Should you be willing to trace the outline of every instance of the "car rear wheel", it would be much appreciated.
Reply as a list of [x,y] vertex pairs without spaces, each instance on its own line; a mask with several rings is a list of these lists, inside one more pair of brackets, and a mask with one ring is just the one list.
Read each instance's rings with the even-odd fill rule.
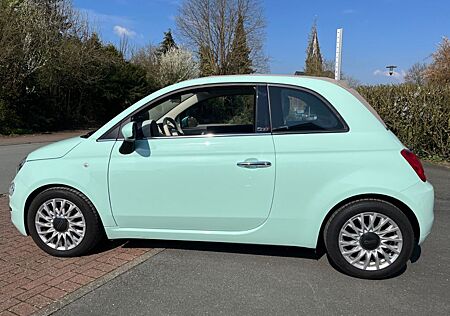
[[349,275],[362,278],[375,279],[388,278],[398,273],[404,268],[412,253],[414,246],[414,233],[410,222],[405,214],[394,205],[385,201],[373,199],[363,199],[348,204],[342,207],[333,214],[325,227],[324,238],[328,255],[330,259],[340,270]]
[[35,197],[30,206],[27,218],[28,227],[30,234],[37,245],[42,249],[51,255],[64,257],[79,256],[87,253],[101,240],[102,232],[98,215],[94,207],[87,197],[74,189],[63,187],[54,187],[43,191]]

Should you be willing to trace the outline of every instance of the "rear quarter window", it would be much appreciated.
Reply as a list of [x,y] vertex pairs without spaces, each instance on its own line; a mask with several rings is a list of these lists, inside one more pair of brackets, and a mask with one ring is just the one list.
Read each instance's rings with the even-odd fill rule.
[[344,122],[337,112],[321,97],[311,92],[301,89],[283,87],[269,86],[269,96],[272,120],[272,132],[296,132],[301,133],[324,132],[334,132],[347,131],[348,129]]

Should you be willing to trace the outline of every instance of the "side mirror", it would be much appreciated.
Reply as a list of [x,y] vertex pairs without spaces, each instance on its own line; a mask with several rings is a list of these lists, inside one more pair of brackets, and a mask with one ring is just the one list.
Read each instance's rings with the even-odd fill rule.
[[184,128],[194,128],[198,126],[198,122],[196,118],[189,116],[185,117],[181,120],[181,127]]
[[122,154],[128,154],[132,153],[135,149],[135,142],[137,131],[137,126],[136,122],[129,122],[122,127],[121,131],[124,138],[124,141],[118,151]]
[[188,124],[188,117],[183,117],[185,118],[181,119],[180,126],[181,124],[181,128],[185,128],[189,127]]
[[125,141],[134,141],[136,136],[137,129],[137,125],[136,122],[129,122],[122,127],[121,131]]

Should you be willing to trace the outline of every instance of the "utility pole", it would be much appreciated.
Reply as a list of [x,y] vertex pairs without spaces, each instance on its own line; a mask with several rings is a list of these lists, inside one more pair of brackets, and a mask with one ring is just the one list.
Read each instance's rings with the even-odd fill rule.
[[341,76],[341,72],[342,54],[342,44],[343,32],[343,28],[339,28],[338,30],[337,28],[336,44],[336,48],[335,67],[335,80],[340,80]]

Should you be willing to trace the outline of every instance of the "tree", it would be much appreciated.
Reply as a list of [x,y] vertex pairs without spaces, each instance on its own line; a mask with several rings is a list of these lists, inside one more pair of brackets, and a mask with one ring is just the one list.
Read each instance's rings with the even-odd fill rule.
[[[332,78],[334,79],[335,61],[333,60],[327,60],[326,58],[323,62],[323,71],[321,76],[325,77]],[[342,72],[341,73],[341,80],[346,82],[349,87],[354,88],[355,88],[361,85],[361,82],[357,79],[353,77]]]
[[167,32],[164,32],[164,38],[159,47],[156,54],[161,55],[166,53],[173,48],[178,48],[173,38],[172,33],[170,28]]
[[159,85],[156,80],[156,75],[159,71],[159,59],[160,57],[157,52],[157,48],[150,44],[149,44],[133,52],[131,58],[131,62],[136,65],[137,65],[145,70],[147,82],[152,86],[157,87]]
[[424,85],[427,81],[425,75],[426,77],[427,65],[424,63],[416,63],[410,67],[408,70],[404,78],[405,82],[420,85]]
[[357,88],[357,87],[361,86],[361,82],[359,80],[352,76],[344,74],[341,74],[342,80],[346,82],[347,83],[349,87],[353,88]]
[[[259,0],[184,0],[179,9],[178,15],[176,19],[178,29],[180,34],[186,41],[189,46],[200,56],[202,73],[205,68],[209,74],[217,75],[233,73],[230,63],[234,40],[242,37],[242,35],[236,37],[236,32],[240,32],[245,33],[246,39],[252,70],[257,71],[265,71],[267,64],[267,59],[264,55],[263,50],[263,45],[265,25],[265,21]],[[242,27],[238,27],[238,19],[242,19]]]
[[75,10],[69,0],[0,0],[0,133],[51,130],[101,124],[115,115],[123,109],[152,90],[146,79],[144,69],[125,60],[124,55],[113,46],[103,44],[97,34],[90,32],[88,21]]
[[319,75],[322,76],[332,78],[334,79],[335,71],[335,61],[331,59],[324,59],[322,65],[322,73]]
[[322,55],[321,55],[319,42],[318,37],[316,21],[314,21],[309,37],[307,50],[306,51],[307,56],[305,62],[305,74],[313,76],[322,76],[324,72]]
[[433,61],[429,66],[425,73],[425,76],[427,80],[438,85],[450,85],[450,41],[448,38],[444,37],[442,41],[439,45],[438,50],[432,55]]
[[248,74],[254,72],[252,68],[252,62],[250,59],[250,50],[247,43],[247,37],[245,32],[243,16],[239,16],[232,44],[227,67],[231,74]]
[[146,73],[143,68],[128,61],[124,60],[123,56],[119,50],[114,46],[110,44],[101,48],[100,54],[99,58],[108,58],[109,62],[104,60],[96,70],[100,72],[99,81],[94,85],[94,89],[85,88],[89,98],[93,104],[87,106],[86,111],[93,111],[97,120],[106,122],[126,108],[146,95],[156,90],[156,87],[149,83],[146,79]]
[[160,57],[159,63],[159,67],[158,72],[156,77],[156,81],[160,87],[164,87],[184,80],[192,79],[198,77],[198,67],[197,63],[194,59],[192,52],[182,48],[177,48],[173,47],[170,49]]
[[134,50],[133,49],[130,43],[130,40],[128,35],[124,34],[122,34],[119,39],[118,47],[117,47],[119,52],[124,56],[129,56],[130,52]]
[[131,59],[131,62],[145,70],[147,81],[150,85],[157,88],[161,88],[177,82],[198,77],[199,71],[199,65],[194,59],[193,53],[187,49],[174,47],[171,48],[166,52],[160,55],[157,48],[149,45],[140,49],[134,53]]
[[7,91],[20,94],[26,80],[46,64],[51,55],[56,53],[55,46],[60,36],[59,31],[66,33],[65,23],[61,21],[63,14],[64,6],[62,3],[53,10],[48,10],[49,3],[46,0],[39,3],[29,0],[20,1],[0,0],[0,28],[1,32],[0,41],[0,74],[1,86]]
[[201,47],[200,45],[198,56],[199,54],[199,67],[200,75],[203,76],[207,76],[214,75],[215,71],[215,63],[214,56],[211,50],[208,46],[202,45]]
[[51,65],[51,59],[59,54],[58,49],[62,39],[70,35],[79,35],[79,30],[74,26],[80,26],[69,2],[57,0],[24,0],[20,1],[0,0],[0,98],[2,105],[2,110],[10,120],[0,121],[0,133],[16,128],[23,128],[28,129],[28,122],[24,121],[25,114],[38,93],[36,79],[43,70]]

